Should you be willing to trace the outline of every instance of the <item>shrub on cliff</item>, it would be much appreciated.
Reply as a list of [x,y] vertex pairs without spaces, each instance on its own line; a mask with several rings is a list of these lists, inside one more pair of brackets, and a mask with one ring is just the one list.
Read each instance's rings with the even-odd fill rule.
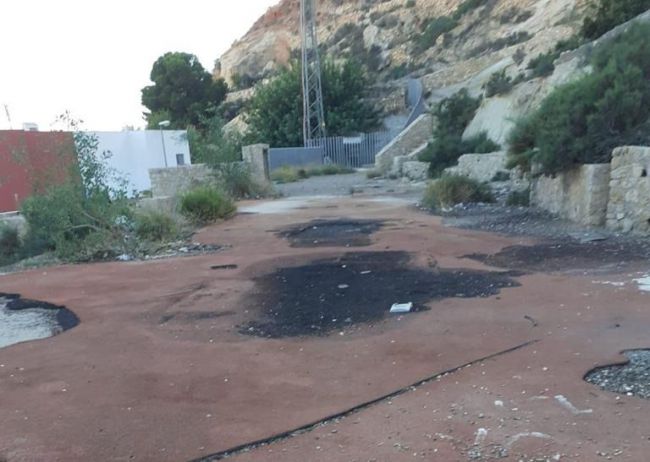
[[462,154],[491,152],[501,149],[498,145],[488,138],[487,134],[483,132],[467,140],[462,140],[462,135],[473,118],[480,104],[480,100],[470,96],[465,88],[456,94],[441,101],[435,109],[436,124],[433,135],[434,140],[420,157],[421,161],[430,162],[430,176],[439,176],[445,168],[455,165]]
[[587,39],[595,39],[617,26],[625,22],[650,9],[650,0],[600,0],[592,2],[592,8],[594,13],[587,16],[584,21],[581,33]]
[[592,58],[593,73],[557,89],[546,98],[539,109],[528,117],[519,121],[511,135],[510,159],[512,165],[519,165],[528,170],[533,163],[540,165],[542,173],[554,174],[581,164],[610,162],[613,148],[628,144],[644,144],[650,142],[650,43],[647,39],[650,35],[650,24],[635,25],[623,34],[598,48]]

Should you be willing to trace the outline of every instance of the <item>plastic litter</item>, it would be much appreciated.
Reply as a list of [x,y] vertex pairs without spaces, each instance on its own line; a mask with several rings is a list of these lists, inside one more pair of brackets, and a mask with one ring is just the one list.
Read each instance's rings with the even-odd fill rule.
[[391,308],[390,313],[408,313],[412,311],[413,307],[413,302],[408,302],[410,303],[397,303],[393,304]]

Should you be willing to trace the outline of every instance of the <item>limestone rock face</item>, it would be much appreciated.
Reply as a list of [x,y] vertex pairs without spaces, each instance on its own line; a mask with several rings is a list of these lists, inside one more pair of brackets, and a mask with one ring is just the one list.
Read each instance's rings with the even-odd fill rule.
[[447,173],[466,176],[480,182],[490,182],[495,180],[499,174],[507,176],[501,181],[506,181],[510,179],[510,172],[506,169],[507,160],[507,156],[506,152],[494,152],[496,153],[474,154],[466,154],[460,157],[457,166],[447,169]]

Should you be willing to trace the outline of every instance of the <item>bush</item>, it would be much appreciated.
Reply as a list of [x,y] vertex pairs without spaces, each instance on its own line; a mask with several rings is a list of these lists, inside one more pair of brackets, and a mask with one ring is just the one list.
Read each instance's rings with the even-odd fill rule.
[[563,52],[575,49],[582,45],[585,41],[580,36],[574,35],[568,39],[559,41],[556,45],[554,49],[545,53],[541,54],[529,61],[527,68],[530,70],[530,78],[543,77],[553,74],[555,68],[555,62]]
[[154,242],[163,242],[175,240],[179,235],[179,228],[175,219],[171,216],[165,213],[154,211],[146,211],[135,214],[135,231],[137,236],[142,239]]
[[488,185],[484,183],[481,183],[467,177],[458,175],[448,175],[434,181],[428,186],[422,202],[424,206],[433,210],[451,207],[457,204],[466,203],[489,203],[494,202],[494,197]]
[[0,266],[11,262],[18,257],[21,249],[21,242],[17,228],[3,225],[0,224]]
[[527,67],[531,71],[529,75],[533,78],[540,77],[544,77],[550,75],[554,72],[555,68],[554,63],[558,56],[557,52],[551,51],[550,52],[538,55],[538,56],[530,60]]
[[484,132],[471,139],[463,141],[462,136],[466,128],[473,118],[480,104],[480,99],[472,98],[465,88],[455,95],[440,102],[434,112],[437,121],[433,136],[434,140],[429,146],[426,151],[419,156],[419,160],[430,163],[430,173],[432,177],[440,175],[444,169],[456,164],[462,154],[471,153],[493,152],[501,148],[491,141]]
[[219,185],[231,198],[238,199],[258,197],[266,195],[267,191],[254,181],[248,165],[240,162],[228,162],[215,166],[215,171]]
[[582,36],[592,40],[597,38],[617,26],[625,22],[650,9],[650,0],[600,0],[592,2],[592,7],[594,13],[587,16],[584,21],[581,31]]
[[506,205],[510,206],[521,207],[528,207],[530,204],[530,189],[519,191],[512,191],[508,196],[506,201]]
[[[70,180],[65,184],[50,187],[42,194],[35,195],[22,202],[21,211],[28,224],[28,232],[24,240],[25,256],[31,256],[47,251],[54,251],[59,258],[66,261],[86,261],[111,258],[126,252],[131,244],[129,237],[132,227],[132,214],[124,183],[105,163],[105,158],[96,155],[98,143],[96,137],[77,131],[74,135],[78,163],[74,165]],[[73,121],[68,121],[74,128],[77,124]]]
[[420,53],[434,46],[438,38],[444,34],[454,29],[458,24],[457,20],[447,16],[441,16],[443,17],[434,18],[427,21],[421,34],[418,35],[415,41],[415,52]]
[[289,166],[283,166],[271,172],[270,176],[272,181],[276,182],[281,184],[294,182],[298,181],[303,178],[306,178],[306,173],[303,169],[304,174],[301,176],[298,170]]
[[611,161],[611,151],[618,146],[632,144],[645,144],[650,142],[650,43],[647,39],[650,34],[650,25],[633,25],[628,31],[610,42],[602,45],[595,51],[591,61],[593,73],[557,89],[544,100],[539,109],[527,118],[519,121],[510,136],[510,165],[519,165],[528,171],[533,163],[540,165],[540,173],[553,174],[586,163],[607,163]]
[[485,97],[490,97],[509,93],[512,89],[514,85],[512,78],[507,75],[505,69],[500,72],[496,72],[492,74],[488,81],[483,87],[485,91]]
[[500,150],[501,146],[489,138],[486,131],[482,131],[476,135],[461,142],[461,149],[463,154],[468,153],[475,154],[492,153]]
[[236,211],[236,207],[230,198],[222,192],[210,187],[199,187],[183,195],[181,199],[181,213],[192,222],[196,224],[207,224],[212,223],[220,219],[224,219],[229,217]]

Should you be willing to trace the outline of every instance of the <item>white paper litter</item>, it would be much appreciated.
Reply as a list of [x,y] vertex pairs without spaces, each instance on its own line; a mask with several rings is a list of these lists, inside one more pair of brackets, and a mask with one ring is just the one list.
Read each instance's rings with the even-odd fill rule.
[[409,313],[413,308],[413,304],[414,303],[411,302],[407,303],[401,303],[403,304],[397,303],[393,304],[391,308],[390,313]]

